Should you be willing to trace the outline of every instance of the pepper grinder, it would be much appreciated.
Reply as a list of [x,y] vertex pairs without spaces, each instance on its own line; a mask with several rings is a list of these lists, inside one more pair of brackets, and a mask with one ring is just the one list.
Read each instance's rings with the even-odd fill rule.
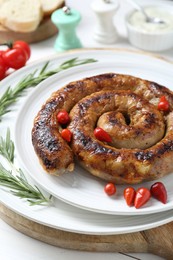
[[56,51],[63,51],[71,49],[80,48],[82,47],[82,45],[79,39],[76,34],[76,28],[81,19],[81,15],[80,14],[77,10],[71,9],[68,7],[66,6],[53,12],[52,16],[51,14],[51,19],[58,29],[58,35],[56,39],[54,47]]
[[105,44],[110,44],[115,43],[118,37],[116,29],[113,23],[113,18],[116,12],[119,7],[119,3],[118,1],[106,0],[95,0],[91,5],[91,7],[94,12],[96,16],[96,23],[94,35],[94,39],[98,42]]

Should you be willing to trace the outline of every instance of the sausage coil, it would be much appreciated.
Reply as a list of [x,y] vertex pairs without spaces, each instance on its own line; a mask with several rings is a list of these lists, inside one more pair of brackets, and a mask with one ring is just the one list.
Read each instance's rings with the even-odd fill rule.
[[[32,142],[36,153],[45,171],[51,174],[58,175],[74,170],[74,160],[76,160],[90,173],[102,179],[119,184],[127,183],[132,184],[139,183],[143,181],[154,180],[173,172],[173,166],[172,162],[173,156],[173,94],[169,89],[154,82],[152,82],[128,75],[109,73],[105,74],[99,75],[72,82],[52,94],[51,96],[42,107],[35,118],[32,133]],[[61,132],[62,128],[57,121],[57,117],[58,111],[66,110],[70,116],[70,123],[66,126],[72,133],[72,140],[69,145],[61,136]],[[97,140],[94,134],[94,129],[99,126],[111,136],[112,142],[108,143]],[[169,103],[169,111],[158,111],[158,104],[161,96],[165,96]]]

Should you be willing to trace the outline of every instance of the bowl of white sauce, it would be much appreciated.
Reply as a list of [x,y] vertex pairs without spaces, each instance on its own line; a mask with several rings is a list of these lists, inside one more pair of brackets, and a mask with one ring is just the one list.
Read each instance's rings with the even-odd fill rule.
[[162,51],[173,48],[173,7],[172,9],[161,6],[147,6],[144,8],[147,14],[151,17],[155,17],[159,18],[165,22],[163,23],[151,23],[147,22],[144,15],[139,11],[135,10],[129,13],[126,17],[126,24],[129,42],[134,46],[140,49],[148,51]]

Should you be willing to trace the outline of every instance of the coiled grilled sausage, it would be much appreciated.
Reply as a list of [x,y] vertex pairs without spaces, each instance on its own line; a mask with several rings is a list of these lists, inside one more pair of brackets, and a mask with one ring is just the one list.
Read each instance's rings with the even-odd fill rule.
[[[132,76],[112,73],[108,73],[99,75],[72,82],[55,92],[51,96],[42,107],[35,119],[32,131],[32,141],[37,155],[43,167],[47,172],[55,175],[59,175],[67,171],[73,171],[74,167],[74,157],[90,173],[100,178],[117,183],[117,184],[126,183],[132,184],[144,181],[157,179],[173,171],[173,115],[172,111],[173,101],[173,93],[165,87],[155,83]],[[64,109],[70,113],[71,123],[67,126],[71,131],[73,136],[70,146],[61,137],[61,127],[57,121],[57,113]],[[93,133],[95,126],[99,126],[109,133],[112,138],[112,142],[110,144],[97,140]],[[158,111],[157,107],[160,97],[164,95],[167,99],[171,108],[167,112]]]

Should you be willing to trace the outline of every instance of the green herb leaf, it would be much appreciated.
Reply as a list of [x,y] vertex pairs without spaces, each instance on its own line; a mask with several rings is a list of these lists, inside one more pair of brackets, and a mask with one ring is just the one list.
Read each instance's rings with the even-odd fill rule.
[[14,159],[14,144],[10,139],[10,131],[11,130],[7,129],[6,137],[5,141],[2,137],[1,135],[0,138],[0,154],[10,162],[13,163]]
[[14,163],[13,164],[14,158],[14,144],[10,138],[10,131],[8,128],[6,135],[6,139],[3,139],[2,135],[1,137],[0,135],[0,155],[1,155],[5,158],[6,158],[12,168],[16,171],[17,175],[13,175],[12,171],[6,169],[0,162],[0,186],[3,186],[9,189],[11,193],[23,199],[26,199],[30,204],[31,205],[47,205],[51,203],[51,199],[52,197],[50,194],[49,198],[45,197],[38,187],[34,185],[33,187],[27,180],[22,170],[20,169],[16,169]]
[[[16,171],[17,175],[14,176],[11,170],[7,170],[0,162],[0,186],[3,186],[9,189],[11,193],[20,198],[25,199],[32,205],[46,205],[51,203],[52,194],[47,199],[37,186],[32,186],[27,180],[22,170],[20,169],[16,169],[14,163],[14,149],[15,149],[13,141],[10,138],[10,130],[8,129],[6,134],[6,138],[0,137],[0,155],[4,157],[9,162],[11,167]],[[17,85],[13,87],[9,86],[4,93],[0,98],[0,121],[2,120],[2,116],[6,114],[10,111],[9,107],[17,101],[19,97],[23,94],[25,90],[38,84],[49,77],[63,70],[80,65],[95,62],[97,61],[93,59],[83,59],[73,58],[62,63],[57,69],[53,70],[47,70],[49,63],[48,62],[42,67],[40,71],[36,70],[32,73],[29,74],[20,81],[19,81]]]
[[97,62],[93,59],[83,59],[73,58],[62,63],[57,69],[51,70],[47,70],[49,63],[50,62],[46,62],[46,64],[42,67],[40,71],[36,70],[32,73],[29,74],[25,77],[13,88],[9,86],[2,96],[0,98],[0,121],[2,120],[2,116],[11,111],[9,109],[10,104],[11,105],[17,101],[17,100],[23,93],[27,88],[33,87],[37,85],[44,80],[53,75],[60,72],[60,71],[68,69],[77,66],[89,63]]

